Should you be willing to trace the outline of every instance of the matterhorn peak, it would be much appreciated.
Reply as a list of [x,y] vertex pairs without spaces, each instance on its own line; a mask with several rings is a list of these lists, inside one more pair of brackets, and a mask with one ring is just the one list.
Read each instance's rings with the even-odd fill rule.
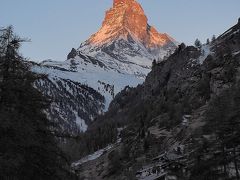
[[96,34],[92,35],[90,39],[87,42],[94,45],[101,45],[106,43],[111,42],[117,39],[127,39],[130,35],[134,39],[143,44],[147,48],[151,48],[162,47],[170,42],[175,41],[166,34],[161,34],[153,27],[148,24],[148,20],[141,5],[135,0],[113,0],[113,7],[109,9],[106,13],[105,18],[100,29]]
[[117,6],[119,4],[126,4],[136,1],[134,0],[114,0],[113,5],[113,6]]
[[147,17],[145,14],[143,9],[137,0],[113,0],[113,5],[110,9],[106,11],[102,25],[98,32],[92,35],[89,39],[82,43],[78,49],[78,54],[90,56],[97,60],[99,60],[112,70],[125,74],[133,74],[140,78],[145,77],[151,68],[152,61],[155,59],[162,60],[173,52],[176,47],[175,40],[171,38],[168,34],[158,32],[154,27],[149,25]]

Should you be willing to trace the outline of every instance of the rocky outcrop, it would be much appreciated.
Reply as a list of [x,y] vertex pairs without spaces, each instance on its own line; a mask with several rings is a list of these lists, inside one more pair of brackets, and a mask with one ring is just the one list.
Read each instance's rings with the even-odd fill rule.
[[176,41],[166,34],[158,33],[156,29],[148,24],[148,20],[140,4],[135,0],[117,0],[119,1],[114,1],[113,6],[110,10],[107,11],[101,29],[88,40],[88,43],[93,44],[104,44],[108,42],[112,42],[120,37],[127,38],[129,35],[133,37],[144,45],[149,48],[158,48],[163,46],[171,42]]
[[78,54],[76,49],[74,48],[72,48],[71,52],[68,54],[67,59],[68,60],[76,57],[77,55]]

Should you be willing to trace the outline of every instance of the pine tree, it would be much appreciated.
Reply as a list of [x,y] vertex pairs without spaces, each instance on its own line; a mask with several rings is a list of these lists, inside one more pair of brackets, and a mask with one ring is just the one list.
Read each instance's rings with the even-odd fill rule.
[[77,65],[74,59],[71,59],[70,62],[70,70],[74,72],[78,71],[77,70]]
[[207,45],[211,44],[210,43],[209,37],[206,42]]
[[199,39],[196,39],[194,44],[195,44],[196,47],[200,49],[201,49],[202,45],[202,44]]
[[[213,99],[210,103],[210,105],[206,115],[207,119],[207,123],[204,128],[206,133],[215,134],[215,139],[208,142],[209,146],[208,157],[205,153],[205,156],[204,160],[199,161],[193,169],[192,174],[192,179],[199,179],[195,176],[200,176],[202,179],[207,178],[211,180],[216,177],[220,177],[226,179],[228,178],[228,168],[231,164],[235,169],[231,171],[235,173],[235,179],[240,180],[239,169],[239,165],[240,155],[239,153],[240,135],[239,131],[240,127],[240,96],[239,94],[240,86],[236,84],[236,86],[226,90],[218,96]],[[200,156],[204,156],[203,151],[197,154]],[[214,175],[214,177],[210,177],[210,175]]]
[[216,38],[216,36],[214,34],[212,37],[212,42],[215,42]]
[[25,41],[14,34],[12,26],[7,28],[0,30],[0,112],[0,179],[33,180],[40,180],[45,179],[54,180],[65,179],[69,175],[67,169],[66,171],[67,160],[57,145],[56,139],[51,131],[54,125],[47,119],[44,110],[48,107],[49,103],[33,86],[34,82],[38,77],[28,70],[28,67],[24,64],[23,57],[20,56],[18,52],[21,42]]
[[154,68],[157,64],[156,59],[154,59],[152,63],[152,68]]

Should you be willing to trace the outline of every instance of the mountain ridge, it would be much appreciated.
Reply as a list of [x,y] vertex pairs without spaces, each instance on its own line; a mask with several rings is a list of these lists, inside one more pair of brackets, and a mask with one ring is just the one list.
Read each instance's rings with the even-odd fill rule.
[[[109,36],[116,35],[113,39],[106,39],[101,41],[104,43],[94,45],[90,43],[91,39],[102,32],[101,29],[86,41],[82,43],[78,49],[72,48],[71,52],[67,55],[67,60],[62,62],[48,60],[41,63],[39,65],[33,64],[32,70],[36,73],[48,75],[49,79],[43,82],[38,82],[37,87],[46,95],[53,96],[55,105],[50,108],[51,118],[61,120],[62,126],[68,132],[78,133],[77,129],[78,125],[75,123],[81,119],[82,125],[80,129],[81,132],[86,131],[86,126],[89,126],[95,118],[97,116],[107,111],[110,103],[116,94],[123,90],[125,86],[135,87],[143,82],[147,74],[150,72],[153,60],[157,58],[155,55],[160,53],[162,57],[170,55],[177,47],[174,42],[170,41],[164,45],[159,42],[163,36],[163,41],[172,38],[165,34],[160,34],[153,28],[147,24],[147,19],[141,6],[138,2],[133,0],[127,1],[120,1],[113,1],[113,7],[106,12],[106,16],[103,22],[102,28],[108,27],[107,31]],[[154,39],[160,39],[156,46],[152,46],[151,37],[157,37]],[[78,91],[81,92],[82,100],[78,97],[78,103],[74,96]],[[96,103],[91,97],[97,97]],[[124,22],[124,32],[118,27],[123,27]],[[85,108],[84,101],[88,101]],[[87,92],[82,92],[83,88]],[[63,102],[58,102],[59,98]],[[146,42],[148,46],[152,48],[147,48]],[[85,115],[88,111],[88,117]],[[131,26],[135,27],[130,30]],[[121,18],[118,14],[122,14]],[[66,122],[65,127],[63,122]],[[72,104],[77,103],[77,105]]]

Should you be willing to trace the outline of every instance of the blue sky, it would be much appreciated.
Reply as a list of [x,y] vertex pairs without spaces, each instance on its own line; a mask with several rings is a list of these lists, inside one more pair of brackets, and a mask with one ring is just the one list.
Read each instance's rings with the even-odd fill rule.
[[[24,56],[36,61],[40,61],[46,59],[61,60],[65,60],[68,53],[72,47],[77,47],[92,34],[100,28],[105,12],[112,4],[112,0],[0,0],[0,26],[13,25],[17,33],[21,36],[30,38],[31,42],[23,45],[21,51]],[[240,8],[240,0],[138,0],[141,4],[149,20],[149,24],[154,26],[161,32],[166,32],[180,42],[184,42],[191,45],[197,37],[202,41],[214,34],[219,35],[236,23],[240,15],[239,6]]]

